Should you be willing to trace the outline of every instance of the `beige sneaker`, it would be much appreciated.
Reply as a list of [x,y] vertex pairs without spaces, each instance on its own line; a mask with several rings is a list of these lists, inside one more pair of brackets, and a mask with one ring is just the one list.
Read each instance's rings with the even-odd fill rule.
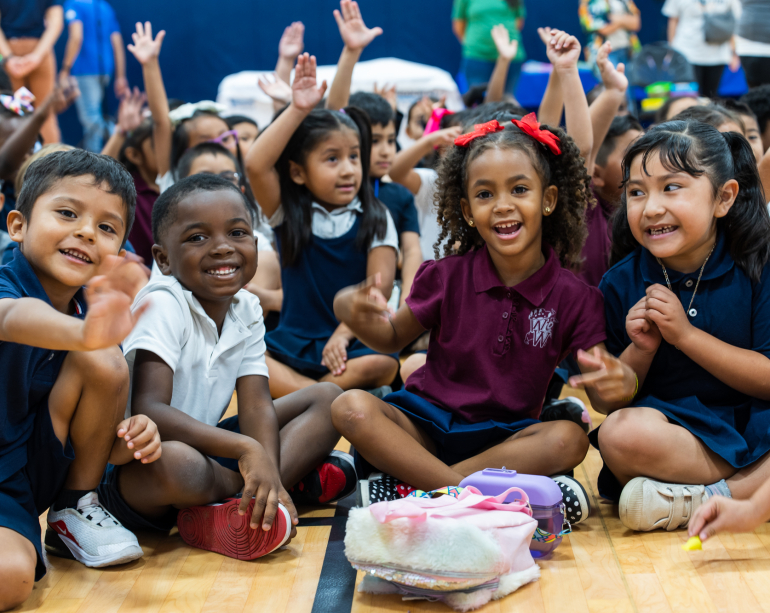
[[630,529],[640,531],[649,531],[657,529],[665,529],[669,531],[685,527],[699,506],[705,501],[705,485],[669,484],[642,477],[638,477],[631,480],[623,489],[619,504],[619,513],[621,522]]

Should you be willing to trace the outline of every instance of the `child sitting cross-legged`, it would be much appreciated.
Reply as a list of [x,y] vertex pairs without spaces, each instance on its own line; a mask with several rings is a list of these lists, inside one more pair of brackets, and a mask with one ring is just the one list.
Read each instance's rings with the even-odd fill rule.
[[[331,424],[330,404],[342,391],[332,383],[317,384],[272,403],[268,383],[262,310],[257,297],[243,289],[256,272],[257,256],[251,209],[240,188],[223,178],[205,173],[184,178],[159,196],[153,210],[154,260],[163,275],[155,275],[137,297],[134,308],[138,310],[150,303],[151,309],[122,346],[132,377],[129,412],[153,418],[163,438],[163,458],[152,465],[135,464],[108,469],[99,491],[127,526],[168,531],[178,521],[180,535],[188,544],[242,559],[254,559],[284,544],[298,518],[293,503],[326,503],[345,496],[355,488],[355,473],[350,455],[332,451],[340,436]],[[235,389],[239,415],[221,421]]]
[[131,301],[148,276],[140,265],[120,257],[134,217],[135,193],[132,177],[113,159],[81,150],[55,152],[30,164],[15,209],[8,216],[9,236],[19,245],[10,264],[0,267],[0,367],[2,374],[0,413],[0,611],[21,604],[32,591],[34,581],[45,575],[39,515],[46,511],[52,539],[82,563],[97,567],[133,560],[143,555],[135,536],[113,519],[95,493],[108,460],[115,464],[151,462],[161,454],[156,426],[144,416],[122,421],[130,377],[118,345],[130,331],[143,310],[130,311]]

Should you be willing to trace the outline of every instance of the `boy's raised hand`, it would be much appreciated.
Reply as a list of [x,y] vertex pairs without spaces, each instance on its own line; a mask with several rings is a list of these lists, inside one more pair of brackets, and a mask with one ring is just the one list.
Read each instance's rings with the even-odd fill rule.
[[327,88],[327,84],[324,80],[320,86],[321,87],[317,87],[316,72],[317,65],[315,56],[311,56],[307,53],[299,55],[295,71],[295,77],[292,86],[292,104],[298,109],[309,112],[313,110],[316,106],[323,98]]
[[606,351],[598,347],[594,347],[591,353],[582,350],[578,350],[577,359],[584,373],[570,378],[569,383],[572,387],[589,388],[594,389],[601,399],[608,403],[615,403],[632,396],[635,390],[635,381],[634,374],[630,367]]
[[389,87],[387,83],[380,89],[375,81],[374,86],[374,93],[383,97],[389,104],[395,113],[397,110],[397,93],[396,84]]
[[297,21],[286,27],[279,42],[279,56],[293,61],[304,51],[304,32],[305,28],[303,22]]
[[151,23],[148,21],[143,25],[140,21],[136,25],[136,32],[132,34],[133,44],[128,44],[127,48],[136,58],[140,64],[144,65],[149,62],[158,58],[160,54],[163,41],[166,33],[162,29],[153,40]]
[[647,317],[647,295],[640,300],[630,309],[626,319],[626,331],[629,337],[638,350],[645,354],[652,354],[656,352],[662,340],[662,336],[656,324]]
[[542,41],[546,46],[547,57],[555,69],[563,70],[576,67],[580,56],[581,45],[576,37],[560,30],[548,28],[538,28],[538,33]]
[[606,41],[599,49],[596,58],[596,63],[601,75],[602,81],[606,89],[614,89],[625,93],[629,84],[628,79],[625,74],[625,64],[619,63],[616,68],[609,59],[609,55],[612,49],[610,41]]
[[363,20],[358,4],[355,0],[340,0],[340,10],[334,10],[334,16],[339,28],[340,34],[346,47],[351,50],[361,51],[373,41],[372,40],[383,33],[382,27],[367,28]]
[[123,134],[127,134],[137,128],[143,122],[142,110],[147,99],[145,94],[139,91],[138,87],[134,87],[133,91],[129,90],[122,98],[119,105],[117,126],[121,129]]
[[518,49],[518,41],[514,39],[511,41],[509,30],[502,24],[498,24],[492,28],[491,33],[492,38],[496,46],[499,56],[510,61],[516,56]]
[[86,286],[86,299],[88,303],[88,310],[83,324],[82,345],[87,350],[101,349],[119,344],[126,338],[149,305],[144,305],[132,313],[131,308],[134,297],[146,283],[149,277],[147,268],[139,263],[116,256],[108,256],[102,266],[103,273],[92,278]]
[[151,419],[144,415],[135,415],[119,423],[117,430],[117,438],[124,440],[128,449],[133,450],[133,458],[144,464],[153,462],[159,459],[162,453],[160,436],[156,424]]

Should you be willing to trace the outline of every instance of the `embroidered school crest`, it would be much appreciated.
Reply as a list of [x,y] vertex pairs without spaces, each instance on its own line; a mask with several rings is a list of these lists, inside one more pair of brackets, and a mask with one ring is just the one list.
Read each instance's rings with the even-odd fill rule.
[[535,347],[544,348],[545,345],[552,336],[554,326],[557,322],[556,315],[556,311],[552,309],[535,309],[529,314],[530,325],[530,329],[525,338],[526,343]]

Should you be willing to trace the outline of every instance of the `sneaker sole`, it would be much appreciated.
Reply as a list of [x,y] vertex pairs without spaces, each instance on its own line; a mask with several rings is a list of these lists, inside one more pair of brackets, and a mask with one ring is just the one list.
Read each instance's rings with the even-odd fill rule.
[[260,528],[252,529],[249,525],[255,502],[252,498],[246,513],[242,516],[237,513],[240,499],[233,499],[223,504],[193,507],[181,510],[178,515],[177,522],[180,537],[190,546],[218,553],[235,559],[250,560],[265,556],[281,546],[288,540],[291,532],[291,524],[288,512],[280,503],[272,527],[266,532]]
[[[355,462],[350,454],[336,450],[332,450],[329,454],[329,456],[335,457],[344,462],[350,467],[354,476],[354,482],[357,483],[358,479],[357,473],[355,467]],[[346,493],[343,488],[343,493],[322,504],[329,504],[340,501],[354,493],[355,490],[351,490]]]
[[573,478],[562,476],[554,478],[555,481],[563,483],[571,488],[575,494],[582,509],[586,510],[581,519],[574,522],[569,522],[573,525],[578,525],[586,520],[590,515],[592,510],[587,492],[580,482]]
[[[60,539],[72,555],[73,558],[87,567],[98,568],[127,563],[143,557],[143,551],[137,543],[129,543],[124,548],[105,556],[94,556],[89,554],[69,539],[60,535]],[[58,552],[52,548],[50,549],[46,546],[46,550],[56,556]]]

